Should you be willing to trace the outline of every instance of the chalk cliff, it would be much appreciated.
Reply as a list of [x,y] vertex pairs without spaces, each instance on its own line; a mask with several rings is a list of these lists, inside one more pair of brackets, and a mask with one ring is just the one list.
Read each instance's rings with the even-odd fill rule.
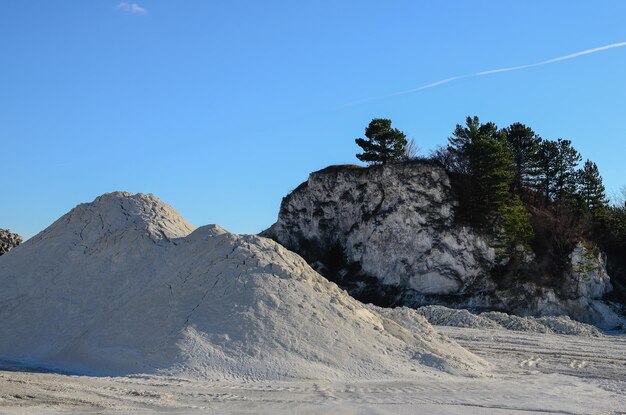
[[563,283],[558,287],[546,287],[521,279],[504,286],[491,272],[497,260],[490,236],[479,233],[455,220],[455,208],[458,204],[448,174],[441,168],[429,162],[415,161],[381,166],[362,167],[353,165],[332,166],[310,174],[309,178],[283,199],[276,223],[262,233],[302,256],[321,274],[338,283],[359,299],[382,305],[406,305],[414,307],[431,304],[487,310],[499,310],[525,315],[544,315],[565,314],[579,320],[604,326],[619,325],[619,321],[600,299],[612,288],[601,253],[593,253],[581,243],[571,252],[569,272],[556,277]]

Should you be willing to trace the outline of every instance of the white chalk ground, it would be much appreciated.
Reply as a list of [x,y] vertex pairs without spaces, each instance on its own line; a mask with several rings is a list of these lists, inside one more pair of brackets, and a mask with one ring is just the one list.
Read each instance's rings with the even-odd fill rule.
[[490,372],[485,362],[439,334],[421,315],[412,316],[409,326],[371,310],[314,271],[303,259],[269,239],[251,235],[232,235],[216,225],[194,229],[176,211],[152,196],[115,193],[101,196],[92,203],[80,205],[38,235],[0,258],[0,360],[18,362],[25,367],[43,367],[65,373],[99,376],[114,376],[144,374],[184,377],[207,381],[238,379],[273,380],[303,379],[350,380],[412,378],[422,374],[450,374],[474,376]]
[[178,377],[93,377],[0,371],[0,414],[58,413],[69,412],[92,414],[132,413],[288,414],[626,414],[626,336],[590,337],[455,327],[436,327],[443,333],[492,363],[492,375],[475,378],[449,375],[444,373],[406,380],[368,381],[232,381],[210,382]]

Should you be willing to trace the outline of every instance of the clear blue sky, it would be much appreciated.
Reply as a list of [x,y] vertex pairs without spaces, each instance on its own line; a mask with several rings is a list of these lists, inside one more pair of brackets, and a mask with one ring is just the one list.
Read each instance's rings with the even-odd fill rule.
[[537,62],[626,40],[626,1],[363,1],[173,1],[139,0],[123,4],[118,0],[7,0],[0,2],[0,149],[2,172],[0,224],[30,238],[74,206],[109,191],[152,192],[175,207],[196,226],[215,222],[234,232],[255,233],[274,223],[282,196],[307,178],[308,173],[334,163],[356,163],[354,141],[373,117],[388,117],[426,152],[444,142],[456,124],[471,114],[504,126],[522,121],[546,138],[568,137],[585,157],[597,162],[610,192],[626,183],[626,46],[551,64],[486,76],[466,78],[418,92],[350,106],[343,105],[364,98],[392,94],[453,76]]

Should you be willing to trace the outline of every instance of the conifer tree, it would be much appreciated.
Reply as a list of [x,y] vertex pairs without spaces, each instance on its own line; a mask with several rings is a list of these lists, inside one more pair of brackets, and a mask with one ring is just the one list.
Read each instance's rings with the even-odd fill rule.
[[470,169],[476,184],[474,199],[474,206],[480,214],[487,216],[496,212],[511,199],[510,185],[513,178],[512,163],[512,154],[503,135],[480,135],[467,147],[467,153]]
[[499,134],[497,126],[492,121],[482,125],[477,115],[473,117],[467,116],[465,126],[457,124],[453,133],[448,139],[448,151],[452,157],[451,169],[455,172],[467,174],[471,174],[469,157],[470,148],[479,137],[489,137],[496,138]]
[[587,160],[584,164],[583,168],[578,171],[577,176],[577,183],[578,191],[586,206],[592,214],[596,214],[605,209],[608,205],[608,201],[606,197],[605,188],[597,166],[594,162]]
[[557,157],[554,161],[554,190],[553,192],[555,200],[561,200],[566,196],[573,194],[576,188],[576,167],[582,158],[578,151],[572,146],[570,140],[562,139],[557,139]]
[[570,140],[562,139],[554,140],[546,140],[542,141],[539,147],[537,167],[536,189],[542,193],[547,203],[561,200],[565,197],[574,193],[576,186],[576,167],[580,161],[581,157],[577,150],[572,147]]
[[485,225],[496,217],[501,207],[510,201],[510,187],[513,176],[513,156],[507,142],[505,132],[498,129],[494,123],[490,122],[482,124],[478,117],[467,117],[465,126],[458,124],[449,140],[448,151],[454,159],[454,171],[470,178],[468,185],[472,189],[464,189],[466,196],[465,202],[472,222]]
[[376,118],[371,121],[365,131],[365,135],[368,139],[358,138],[354,141],[363,149],[363,153],[355,155],[359,160],[373,165],[377,165],[406,159],[405,148],[407,144],[406,135],[401,131],[391,127],[392,120]]
[[519,123],[514,123],[505,129],[507,140],[512,151],[515,170],[515,175],[513,181],[513,188],[516,193],[521,193],[523,189],[531,186],[537,173],[536,166],[538,159],[539,146],[542,140],[531,128]]
[[530,220],[531,216],[518,195],[513,195],[508,202],[500,207],[499,214],[501,221],[501,232],[496,233],[496,242],[509,253],[513,252],[518,245],[527,246],[533,237],[534,233]]
[[557,158],[558,149],[555,141],[549,140],[545,140],[539,145],[538,158],[536,166],[536,171],[537,175],[533,186],[537,192],[541,194],[547,204],[551,199],[551,192],[554,186],[554,173],[553,160]]
[[462,202],[466,206],[471,222],[477,225],[497,230],[498,245],[509,255],[514,253],[514,247],[520,244],[527,245],[533,234],[529,214],[519,197],[511,194],[511,186],[515,173],[513,151],[507,140],[506,130],[499,130],[493,122],[481,124],[478,117],[467,117],[465,127],[458,124],[449,140],[448,150],[455,160],[455,172],[472,179],[468,183],[471,189],[463,189],[465,198]]

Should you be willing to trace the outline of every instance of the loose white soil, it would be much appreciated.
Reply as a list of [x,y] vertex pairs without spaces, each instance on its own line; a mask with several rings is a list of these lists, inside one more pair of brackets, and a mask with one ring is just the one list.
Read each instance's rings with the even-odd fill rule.
[[410,329],[364,306],[314,271],[302,258],[269,239],[251,235],[234,235],[213,224],[195,229],[172,208],[151,195],[115,193],[98,197],[94,202],[78,206],[31,240],[0,257],[0,359],[18,363],[25,367],[43,367],[69,373],[88,375],[120,375],[155,374],[190,377],[203,380],[251,379],[260,380],[316,379],[340,380],[409,378],[442,371],[472,376],[484,373],[486,363],[438,333],[423,319]]
[[202,381],[187,378],[142,376],[126,377],[93,377],[0,371],[0,414],[60,413],[68,411],[77,413],[98,414],[121,413],[127,414],[148,413],[282,414],[561,414],[625,414],[626,407],[626,336],[588,337],[451,327],[436,327],[467,348],[491,362],[492,376],[474,378],[454,376],[446,374],[426,375],[411,379],[348,381]]
[[453,309],[442,306],[433,305],[421,307],[415,310],[406,308],[400,308],[393,311],[381,311],[387,313],[399,314],[401,309],[405,319],[413,319],[417,316],[422,316],[429,322],[434,325],[475,328],[508,330],[528,332],[564,334],[597,337],[602,336],[602,332],[592,325],[581,323],[571,319],[567,316],[533,317],[522,317],[494,311],[475,314],[463,309]]

